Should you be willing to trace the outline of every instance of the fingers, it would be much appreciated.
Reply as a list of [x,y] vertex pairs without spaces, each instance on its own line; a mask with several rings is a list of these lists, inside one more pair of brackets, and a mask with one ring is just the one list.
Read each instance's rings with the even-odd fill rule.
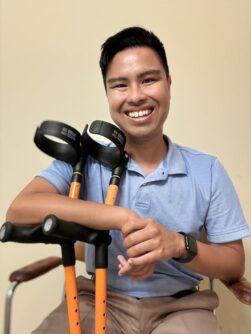
[[243,291],[245,290],[240,291],[232,290],[232,291],[237,298],[238,300],[247,305],[251,305],[251,292],[249,291]]
[[122,226],[121,230],[124,237],[125,237],[135,231],[143,229],[146,225],[147,223],[145,219],[137,218],[139,219],[134,218],[136,219],[131,220],[127,223]]
[[117,258],[119,262],[118,268],[119,267],[118,275],[121,276],[122,276],[128,273],[132,270],[132,268],[130,264],[125,258],[124,256],[120,255],[118,255]]
[[142,256],[142,260],[145,265],[145,260],[148,260],[152,262],[170,258],[173,257],[174,249],[174,237],[171,241],[165,236],[168,236],[168,231],[159,226],[156,222],[154,228],[149,228],[147,227],[142,230],[137,231],[130,234],[124,238],[123,244],[126,249],[127,256],[134,259]]
[[118,255],[117,258],[119,262],[119,266],[122,267],[126,265],[127,263],[127,261],[123,255]]
[[145,219],[139,219],[136,221],[130,224],[125,224],[125,225],[122,229],[123,239],[123,243],[124,247],[128,249],[129,248],[135,245],[143,242],[149,240],[154,240],[154,238],[160,238],[161,234],[161,229],[159,224],[147,218],[143,218]]
[[158,261],[159,256],[157,255],[158,251],[151,251],[153,252],[149,252],[137,257],[129,258],[128,261],[130,265],[134,267],[135,266],[145,266],[151,263],[156,263],[154,262]]
[[247,305],[251,305],[251,282],[249,282],[246,278],[242,277],[240,280],[232,283],[226,282],[223,281],[223,282],[233,293],[239,301]]
[[176,233],[169,230],[153,220],[149,218],[136,218],[129,221],[122,227],[123,243],[129,258],[127,261],[123,258],[119,257],[119,275],[123,275],[127,274],[136,279],[142,279],[152,274],[154,265],[155,262],[174,257],[178,252],[177,250],[178,246]]
[[132,263],[131,259],[127,260],[121,255],[117,256],[119,263],[119,270],[118,275],[121,276],[125,275],[129,275],[131,279],[136,280],[141,280],[146,278],[152,275],[153,274],[155,265],[152,263],[148,263],[147,265],[139,266]]
[[156,255],[159,249],[160,250],[158,247],[159,245],[159,240],[157,239],[151,239],[146,241],[133,245],[135,246],[129,247],[127,247],[127,255],[129,258],[133,258],[138,257],[151,252],[155,250]]
[[[127,256],[135,261],[137,265],[147,264],[147,260],[151,262],[158,261],[167,260],[173,257],[178,257],[180,253],[180,240],[181,236],[176,232],[171,231],[164,227],[160,224],[151,219],[147,218],[142,218],[137,220],[142,221],[136,224],[137,228],[144,226],[140,229],[132,229],[132,232],[127,234],[128,235],[123,235],[123,244],[127,252]],[[126,231],[130,231],[130,227]],[[182,243],[184,240],[182,237]]]
[[230,288],[237,298],[243,303],[249,305],[251,304],[251,284],[246,279],[244,280],[240,280],[239,282],[233,283],[231,286],[230,284]]
[[251,293],[245,293],[241,295],[240,302],[241,300],[244,304],[248,305],[251,305]]

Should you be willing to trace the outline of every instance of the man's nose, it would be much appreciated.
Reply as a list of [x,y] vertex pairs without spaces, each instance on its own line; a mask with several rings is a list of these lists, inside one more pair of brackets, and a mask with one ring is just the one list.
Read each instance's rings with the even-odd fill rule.
[[140,84],[133,84],[135,85],[131,85],[130,89],[128,91],[128,95],[127,99],[128,103],[137,104],[139,104],[146,100],[146,96]]

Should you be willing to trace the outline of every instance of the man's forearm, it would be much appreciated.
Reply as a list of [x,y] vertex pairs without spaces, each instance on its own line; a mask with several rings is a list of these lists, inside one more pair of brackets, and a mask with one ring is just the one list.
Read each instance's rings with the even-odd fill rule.
[[9,221],[15,223],[26,224],[41,223],[48,214],[54,214],[62,219],[75,222],[91,228],[100,229],[120,229],[124,220],[127,220],[131,213],[129,210],[119,207],[84,201],[76,199],[72,199],[65,196],[54,193],[33,193],[23,197],[14,202],[10,207],[5,218]]
[[185,265],[189,268],[203,275],[208,277],[217,278],[228,281],[237,280],[243,276],[244,272],[244,265],[245,261],[243,247],[241,241],[231,242],[233,243],[221,244],[206,244],[198,241],[198,253],[194,260]]

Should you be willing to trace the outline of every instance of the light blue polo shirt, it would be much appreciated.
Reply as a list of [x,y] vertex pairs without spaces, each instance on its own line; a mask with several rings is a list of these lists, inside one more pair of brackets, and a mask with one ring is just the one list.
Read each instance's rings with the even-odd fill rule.
[[[130,159],[121,181],[120,189],[117,201],[117,205],[128,208],[136,212],[140,217],[150,217],[169,229],[176,231],[182,231],[193,235],[200,241],[203,226],[206,227],[209,241],[215,243],[223,243],[238,240],[251,235],[250,230],[244,216],[237,196],[229,177],[217,158],[173,143],[169,140],[169,151],[165,158],[153,173],[145,177],[143,172],[134,161]],[[193,288],[202,280],[201,276],[188,269],[184,265],[172,260],[157,262],[153,275],[145,280],[133,281],[127,276],[121,277],[117,276],[118,268],[117,254],[126,255],[122,242],[120,231],[111,231],[112,241],[109,250],[108,287],[113,291],[132,296],[139,297],[167,296],[172,295],[179,291]],[[80,198],[100,203],[104,202],[110,179],[111,171],[91,158],[88,158],[85,168],[84,179],[81,189]],[[60,193],[67,195],[69,191],[69,186],[73,167],[65,163],[58,161],[54,161],[51,166],[38,175],[48,180]],[[86,256],[87,272],[95,272],[94,265],[94,246],[87,246]]]

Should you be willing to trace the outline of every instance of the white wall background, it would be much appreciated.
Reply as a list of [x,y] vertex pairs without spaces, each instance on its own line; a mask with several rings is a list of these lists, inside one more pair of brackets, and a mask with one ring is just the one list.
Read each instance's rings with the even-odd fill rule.
[[[139,0],[116,1],[52,0],[1,0],[0,17],[0,151],[0,221],[4,222],[6,209],[19,190],[39,171],[52,160],[39,151],[33,143],[33,136],[37,125],[47,119],[59,120],[71,124],[81,131],[86,123],[96,119],[109,120],[107,105],[98,66],[99,48],[105,38],[123,28],[132,25],[141,25],[154,31],[163,41],[166,47],[173,81],[172,90],[171,112],[165,129],[175,142],[196,148],[218,156],[229,172],[240,198],[247,220],[251,221],[250,205],[251,193],[251,133],[250,129],[251,119],[250,95],[251,79],[251,47],[250,42],[251,20],[251,0],[189,0],[157,0],[153,1]],[[62,291],[62,269],[58,269],[46,277],[24,285],[17,290],[13,313],[12,334],[28,334],[58,302]],[[11,271],[34,260],[60,253],[57,246],[11,244],[0,244],[0,325],[3,325],[4,298],[8,284],[8,276]],[[220,296],[221,305],[217,312],[218,317],[227,334],[248,334],[251,329],[251,308],[238,302],[221,284],[217,283],[216,289]],[[251,247],[250,240],[245,240],[246,258],[246,275],[251,280]]]

